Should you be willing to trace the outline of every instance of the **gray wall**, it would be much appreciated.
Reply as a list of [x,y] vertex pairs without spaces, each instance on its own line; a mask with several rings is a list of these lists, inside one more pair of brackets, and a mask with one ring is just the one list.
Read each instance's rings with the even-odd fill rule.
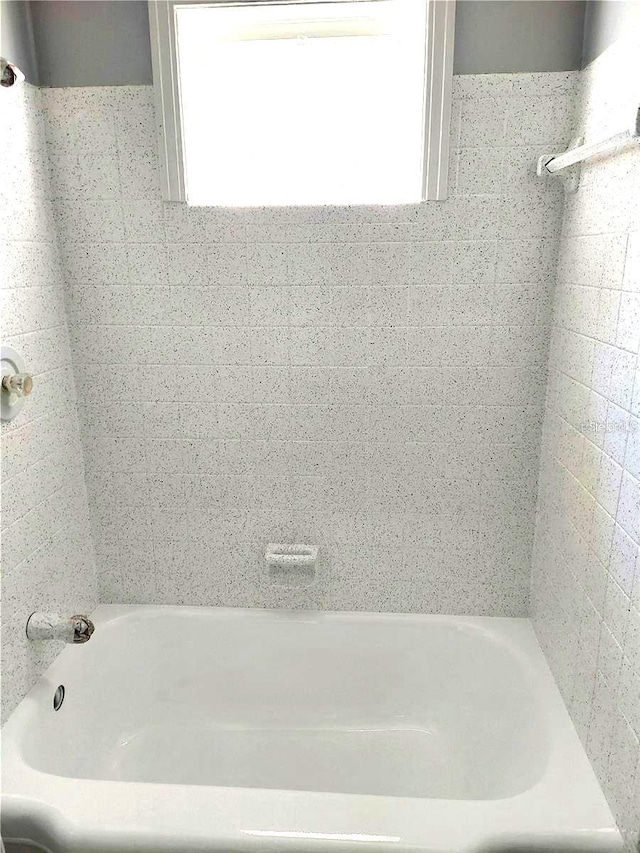
[[640,30],[640,0],[592,0],[588,4],[585,18],[583,56],[583,68],[587,65],[608,47],[631,30]]
[[152,80],[147,3],[141,0],[46,0],[38,0],[30,3],[35,41],[40,69],[40,84],[51,87],[150,84]]
[[503,0],[457,0],[454,70],[455,74],[525,72],[574,70],[580,68],[585,3],[580,0]]
[[[15,0],[3,1],[2,6],[28,7],[32,21],[40,74],[38,82],[46,86],[76,86],[149,84],[152,80],[149,42],[147,5],[145,0],[34,0],[27,4]],[[574,70],[580,67],[585,3],[581,0],[458,0],[454,69],[457,74],[501,72]],[[15,41],[28,41],[27,34],[17,27]],[[21,46],[8,51],[13,55],[26,55]]]
[[0,55],[16,64],[24,73],[28,82],[35,84],[39,83],[39,77],[31,18],[29,11],[28,4],[14,0],[10,2],[0,0]]

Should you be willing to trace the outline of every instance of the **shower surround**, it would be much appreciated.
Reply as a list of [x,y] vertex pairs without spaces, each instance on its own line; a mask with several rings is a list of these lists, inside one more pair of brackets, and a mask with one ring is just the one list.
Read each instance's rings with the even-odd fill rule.
[[[60,242],[66,267],[68,314],[80,405],[92,525],[102,602],[270,606],[515,615],[526,615],[550,306],[562,205],[560,183],[534,177],[537,155],[566,146],[572,132],[575,73],[460,76],[454,79],[450,197],[447,202],[395,207],[239,210],[192,208],[160,201],[152,88],[144,87],[45,89],[48,140]],[[289,589],[269,583],[262,566],[262,546],[268,541],[307,541],[321,547],[317,583]]]
[[[151,87],[34,90],[27,85],[1,120],[18,142],[1,164],[8,255],[3,260],[3,338],[23,353],[36,377],[36,390],[17,421],[3,427],[3,718],[12,710],[59,650],[29,645],[21,629],[32,609],[92,610],[98,600],[106,602],[307,607],[526,616],[551,315],[550,373],[544,420],[532,604],[536,630],[631,853],[640,827],[640,720],[638,388],[640,174],[637,153],[584,165],[582,189],[566,201],[559,257],[563,199],[558,179],[540,180],[533,175],[537,155],[563,149],[581,122],[594,137],[620,131],[635,98],[628,72],[640,46],[613,47],[584,72],[469,76],[454,78],[450,200],[391,208],[215,210],[161,203]],[[323,554],[316,585],[291,589],[271,585],[262,572],[261,545],[277,539],[316,542]]]

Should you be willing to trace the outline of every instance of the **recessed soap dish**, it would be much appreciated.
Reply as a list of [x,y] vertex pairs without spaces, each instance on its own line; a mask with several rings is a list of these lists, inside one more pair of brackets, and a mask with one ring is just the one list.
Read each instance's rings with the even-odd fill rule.
[[272,581],[288,585],[302,585],[314,582],[318,552],[318,547],[303,544],[271,543],[266,546],[264,557]]

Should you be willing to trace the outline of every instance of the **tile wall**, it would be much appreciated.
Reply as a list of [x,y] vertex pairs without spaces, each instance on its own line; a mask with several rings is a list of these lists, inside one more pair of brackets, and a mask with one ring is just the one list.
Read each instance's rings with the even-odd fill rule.
[[[571,135],[575,73],[467,76],[455,79],[451,199],[408,207],[247,210],[201,209],[162,203],[159,192],[152,94],[150,87],[45,90],[56,219],[67,277],[68,314],[75,363],[101,600],[518,615],[526,614],[550,303],[562,202],[558,184],[539,182],[533,171],[538,154],[565,145]],[[318,543],[322,557],[315,585],[290,587],[271,582],[262,571],[261,550],[269,540]]]
[[[625,837],[627,853],[636,853],[640,842],[640,424],[640,148],[621,155],[595,159],[584,166],[579,192],[566,198],[559,261],[543,436],[533,576],[532,610],[538,634],[582,740]],[[640,40],[617,42],[581,73],[576,128],[589,140],[603,139],[629,126],[640,103]]]
[[[632,853],[640,825],[640,527],[640,154],[636,152],[586,166],[579,192],[566,200],[560,252],[557,256],[563,201],[558,181],[534,178],[536,156],[566,144],[575,129],[573,106],[578,74],[464,76],[454,81],[450,200],[411,207],[208,211],[160,202],[150,87],[38,90],[26,85],[3,104],[0,132],[13,143],[1,165],[3,341],[22,351],[37,383],[20,418],[2,427],[3,503],[3,719],[59,650],[27,643],[21,627],[32,609],[90,610],[97,601],[93,539],[101,601],[309,607],[513,615],[526,614],[552,293],[557,266],[534,556],[533,613],[541,642]],[[637,84],[623,72],[640,48],[620,41],[580,75],[578,122],[589,139],[620,130],[640,96]],[[319,543],[322,557],[315,585],[287,587],[270,581],[261,566],[261,547],[273,539]]]
[[0,161],[0,307],[2,342],[21,353],[35,381],[33,392],[15,421],[2,424],[2,717],[3,721],[60,650],[60,644],[29,643],[24,630],[29,614],[37,609],[72,614],[93,609],[97,601],[95,566],[84,481],[83,457],[64,301],[63,279],[54,228],[44,131],[42,94],[27,83],[19,89],[0,91],[0,135],[2,154]]

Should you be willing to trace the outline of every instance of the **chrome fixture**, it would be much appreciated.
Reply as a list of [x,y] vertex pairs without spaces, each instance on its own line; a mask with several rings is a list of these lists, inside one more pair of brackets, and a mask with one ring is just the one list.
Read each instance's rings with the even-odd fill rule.
[[21,83],[25,80],[25,76],[16,65],[3,58],[0,58],[0,86],[5,87],[11,87]]
[[90,639],[95,629],[93,622],[86,615],[77,615],[65,618],[53,613],[32,613],[27,622],[26,629],[27,638],[34,641],[45,640],[57,640],[72,644],[83,644]]

